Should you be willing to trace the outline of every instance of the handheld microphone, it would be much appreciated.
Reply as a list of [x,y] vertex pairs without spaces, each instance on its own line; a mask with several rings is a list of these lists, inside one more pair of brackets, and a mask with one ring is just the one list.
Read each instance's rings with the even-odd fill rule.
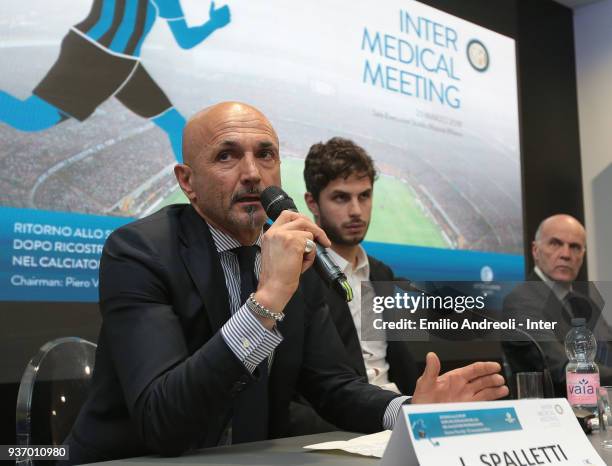
[[[340,269],[329,256],[324,247],[316,243],[316,256],[313,266],[323,281],[340,295],[346,302],[350,302],[353,298],[353,292],[345,274]],[[288,210],[298,212],[293,199],[289,196],[279,187],[273,186],[269,186],[261,192],[260,199],[261,203],[266,213],[271,220],[275,221],[283,210]]]

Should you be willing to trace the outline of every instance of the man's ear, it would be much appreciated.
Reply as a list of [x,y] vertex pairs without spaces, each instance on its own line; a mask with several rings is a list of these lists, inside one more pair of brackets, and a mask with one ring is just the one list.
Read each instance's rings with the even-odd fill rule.
[[536,259],[538,250],[538,245],[536,240],[535,240],[533,241],[532,242],[532,246],[531,250],[532,252],[532,256],[535,263]]
[[196,195],[193,189],[191,179],[192,172],[191,168],[187,165],[183,164],[178,164],[174,166],[174,173],[178,183],[180,187],[188,199],[193,203],[196,199]]
[[319,216],[319,206],[311,192],[305,192],[304,197],[305,201],[308,208],[313,215],[315,219],[316,222]]

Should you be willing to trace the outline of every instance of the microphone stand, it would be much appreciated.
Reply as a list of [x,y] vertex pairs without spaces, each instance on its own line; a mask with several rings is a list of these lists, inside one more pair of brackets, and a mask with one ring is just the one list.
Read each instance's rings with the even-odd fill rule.
[[[544,351],[536,340],[527,332],[522,329],[515,328],[510,330],[512,330],[526,337],[529,342],[533,344],[536,348],[542,364],[543,370],[543,390],[545,398],[555,398],[554,388],[554,384],[550,370],[547,363]],[[408,286],[409,290],[404,290],[407,291],[418,292],[428,296],[436,296],[436,295],[417,287],[409,280],[403,280],[408,282]],[[470,313],[478,317],[494,322],[503,323],[499,320],[479,313],[471,309],[465,309]]]

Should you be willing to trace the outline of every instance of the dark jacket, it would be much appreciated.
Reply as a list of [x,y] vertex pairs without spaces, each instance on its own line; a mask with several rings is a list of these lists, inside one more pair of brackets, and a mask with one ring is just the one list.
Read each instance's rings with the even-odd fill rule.
[[[230,418],[234,397],[255,379],[228,347],[221,335],[220,328],[230,317],[228,294],[222,269],[208,226],[190,205],[173,205],[115,231],[106,242],[100,266],[100,305],[103,318],[90,394],[66,442],[70,447],[70,463],[93,462],[149,454],[177,455],[188,450],[217,445]],[[303,293],[300,287],[285,309],[286,319],[277,326],[284,339],[276,349],[268,381],[269,437],[282,437],[288,434],[288,405],[296,390],[300,391],[325,418],[346,430],[369,432],[381,430],[384,411],[394,395],[365,383],[352,371],[320,292]],[[317,278],[307,272],[304,281]]]
[[[524,282],[515,287],[504,299],[503,308],[504,319],[514,318],[523,323],[527,317],[533,321],[557,322],[555,330],[528,330],[529,335],[538,342],[543,354],[539,352],[535,344],[518,334],[507,334],[506,340],[501,343],[507,360],[513,373],[535,371],[541,372],[546,368],[550,369],[556,397],[566,397],[565,368],[568,360],[565,350],[565,338],[571,327],[571,317],[561,302],[547,284],[542,281],[533,271]],[[585,314],[579,317],[587,317],[587,325],[595,334],[599,341],[599,345],[609,345],[610,329],[601,316],[601,308],[593,297],[597,292],[593,287],[583,283],[574,283],[574,289],[584,304]],[[606,361],[596,360],[600,366],[600,374],[602,381],[612,382],[612,370],[604,365]]]
[[[325,299],[337,331],[348,354],[348,361],[353,371],[367,381],[367,375],[360,342],[348,304],[333,290],[326,288]],[[418,376],[416,366],[409,349],[410,341],[388,341],[386,359],[390,367],[389,372],[389,380],[395,383],[403,394],[412,395]],[[302,398],[298,397],[291,407],[291,435],[302,435],[337,430],[337,427],[321,419],[311,407]],[[370,271],[370,279],[376,291],[378,282],[389,282],[399,280],[388,266],[372,256],[368,256]],[[308,282],[308,286],[322,287],[323,283]],[[309,292],[307,287],[305,291]]]

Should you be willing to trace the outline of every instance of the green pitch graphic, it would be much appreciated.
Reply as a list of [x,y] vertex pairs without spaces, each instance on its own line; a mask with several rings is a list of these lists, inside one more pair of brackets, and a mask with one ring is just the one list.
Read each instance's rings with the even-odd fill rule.
[[[441,232],[440,227],[431,219],[420,205],[413,191],[405,182],[388,175],[381,175],[375,184],[374,197],[373,218],[366,239],[370,241],[431,247],[437,247],[444,248],[449,246]],[[281,175],[283,182],[283,188],[294,200],[299,211],[305,213],[309,212],[304,201],[305,184],[303,178],[303,159],[291,158],[283,158],[281,166]],[[158,207],[161,208],[170,204],[188,202],[181,190],[177,187]]]

